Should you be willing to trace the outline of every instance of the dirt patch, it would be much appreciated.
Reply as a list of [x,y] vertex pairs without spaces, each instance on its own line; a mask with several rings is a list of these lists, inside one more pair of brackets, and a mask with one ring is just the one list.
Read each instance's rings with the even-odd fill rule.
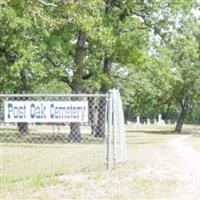
[[188,145],[187,145],[186,141],[192,135],[189,135],[185,136],[181,136],[175,139],[174,139],[170,142],[170,146],[173,147],[175,153],[177,153],[179,157],[182,161],[182,167],[180,168],[180,172],[178,177],[179,183],[176,188],[177,192],[177,193],[181,194],[182,192],[182,198],[196,199],[200,199],[200,171],[199,173],[200,167],[200,153],[199,153],[195,151]]

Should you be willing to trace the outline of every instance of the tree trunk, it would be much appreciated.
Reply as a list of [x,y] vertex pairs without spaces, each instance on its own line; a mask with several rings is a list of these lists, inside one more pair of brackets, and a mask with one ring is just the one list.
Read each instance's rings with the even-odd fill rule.
[[95,100],[95,97],[88,97],[89,111],[89,121],[91,125],[91,135],[94,135],[96,131],[97,123],[98,116],[97,103]]
[[[83,60],[85,55],[86,47],[86,35],[84,32],[80,32],[78,38],[76,46],[75,58],[74,61],[76,69],[75,69],[72,82],[71,85],[73,92],[73,93],[77,93],[81,92],[82,83],[83,67]],[[80,142],[81,138],[80,128],[80,124],[78,123],[70,123],[70,136],[69,134],[70,141],[76,142]],[[77,98],[72,98],[73,101],[77,100]]]
[[[27,77],[28,73],[26,69],[21,69],[20,74],[21,81],[21,85],[20,85],[19,89],[21,93],[27,92],[28,88],[27,83]],[[20,135],[27,135],[28,133],[28,123],[26,122],[19,122],[21,123],[17,123],[18,128]],[[24,97],[22,100],[24,101],[28,99]]]
[[106,99],[104,97],[100,97],[99,105],[98,114],[98,118],[97,125],[95,133],[95,137],[104,137],[105,135],[105,125],[106,109]]
[[186,114],[188,110],[188,98],[187,98],[183,100],[182,101],[180,104],[181,110],[176,124],[175,131],[176,132],[181,133],[182,128]]
[[70,133],[69,137],[71,142],[80,142],[81,140],[81,139],[80,124],[78,123],[70,123]]
[[[105,120],[106,106],[106,102],[105,98],[101,97],[99,102],[98,115],[98,120],[97,127],[95,135],[95,137],[104,137],[105,135]],[[106,56],[104,60],[104,65],[103,70],[104,74],[108,79],[108,80],[110,79],[112,64],[112,60],[111,58]],[[100,92],[103,93],[107,93],[109,90],[111,86],[110,82],[108,81],[103,81],[101,87]]]
[[21,123],[17,123],[18,128],[20,135],[27,135],[29,131],[28,127],[28,123],[24,122],[19,122]]

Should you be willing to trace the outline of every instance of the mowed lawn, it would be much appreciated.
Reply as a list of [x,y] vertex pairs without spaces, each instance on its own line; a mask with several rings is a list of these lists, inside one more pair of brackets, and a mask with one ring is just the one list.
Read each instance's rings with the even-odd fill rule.
[[200,133],[199,135],[195,135],[192,137],[188,139],[188,143],[193,149],[194,150],[200,153]]
[[[180,170],[183,165],[182,161],[169,144],[173,140],[181,135],[171,133],[174,125],[158,126],[155,125],[147,126],[136,127],[130,126],[126,127],[129,161],[125,164],[119,164],[116,168],[109,171],[105,170],[105,146],[102,144],[1,144],[1,174],[0,178],[1,188],[1,194],[0,199],[95,199],[180,199],[187,195],[184,186],[180,177]],[[185,126],[186,134],[193,126]],[[200,143],[200,137],[196,137],[194,141]],[[192,138],[189,143],[193,145]]]

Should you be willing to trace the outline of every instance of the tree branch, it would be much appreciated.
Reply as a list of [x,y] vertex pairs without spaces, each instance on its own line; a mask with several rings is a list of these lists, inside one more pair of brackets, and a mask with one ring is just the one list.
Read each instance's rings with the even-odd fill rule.
[[48,3],[42,0],[38,0],[40,3],[46,6],[47,6],[55,7],[56,9],[57,5],[53,3]]
[[58,68],[56,67],[61,67],[53,61],[49,56],[46,56],[47,60],[55,67]]
[[144,14],[133,11],[132,14],[134,16],[136,16],[142,18],[144,20],[146,18],[146,14],[145,16]]
[[91,78],[94,74],[95,73],[91,72],[90,73],[83,75],[82,78],[83,80],[87,80]]
[[5,49],[4,48],[0,48],[0,52],[3,53],[7,53]]
[[61,76],[60,79],[62,82],[67,83],[71,88],[71,82],[67,76]]

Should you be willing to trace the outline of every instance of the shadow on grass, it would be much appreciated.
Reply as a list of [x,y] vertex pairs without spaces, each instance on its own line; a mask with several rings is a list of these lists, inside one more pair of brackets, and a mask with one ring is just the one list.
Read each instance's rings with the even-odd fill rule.
[[55,135],[45,133],[33,134],[32,133],[25,135],[20,135],[19,133],[15,132],[13,133],[9,132],[7,133],[0,133],[0,142],[3,143],[18,143],[37,144],[100,144],[104,143],[104,138],[97,138],[91,135],[87,134],[83,135],[79,141],[74,141],[69,139],[69,134],[53,134]]
[[0,131],[4,131],[7,130],[12,132],[16,132],[16,128],[10,128],[4,129],[6,128],[0,128]]
[[127,137],[138,137],[134,135],[132,136],[129,134],[132,133],[141,133],[152,134],[167,135],[184,135],[191,134],[191,131],[193,130],[185,130],[180,133],[176,132],[172,130],[126,130],[126,131],[129,135]]
[[173,131],[165,130],[167,131],[163,130],[165,131],[144,131],[144,133],[150,134],[154,134],[169,135],[185,135],[190,134],[190,133],[189,129],[188,131],[185,130],[180,133]]

